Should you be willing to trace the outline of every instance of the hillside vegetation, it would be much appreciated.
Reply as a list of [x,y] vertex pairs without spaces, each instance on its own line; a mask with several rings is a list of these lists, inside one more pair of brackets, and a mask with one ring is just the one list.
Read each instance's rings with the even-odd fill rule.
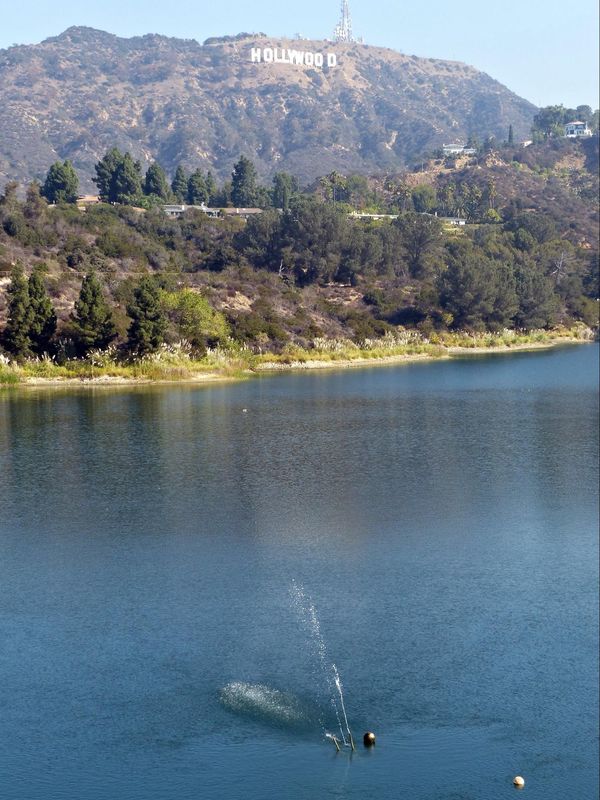
[[[230,183],[213,188],[218,194],[249,191],[264,201],[265,211],[248,219],[211,217],[192,207],[179,219],[167,219],[160,205],[99,204],[82,211],[73,203],[47,204],[35,183],[21,202],[15,184],[8,185],[0,201],[0,323],[5,359],[50,358],[58,365],[108,352],[116,365],[173,349],[201,359],[209,353],[299,358],[298,354],[346,352],[351,348],[379,355],[409,345],[416,348],[494,334],[514,344],[530,331],[598,325],[597,177],[585,166],[597,159],[597,138],[582,142],[550,140],[524,150],[509,147],[449,166],[445,160],[430,160],[422,172],[372,179],[331,173],[302,193],[293,177],[279,174],[271,188],[261,185],[248,159],[239,160]],[[394,214],[395,219],[375,220],[353,217],[354,209]],[[464,227],[451,226],[441,216],[463,213],[469,221]],[[289,187],[284,209],[270,207],[284,184]],[[170,193],[156,164],[149,174]]]

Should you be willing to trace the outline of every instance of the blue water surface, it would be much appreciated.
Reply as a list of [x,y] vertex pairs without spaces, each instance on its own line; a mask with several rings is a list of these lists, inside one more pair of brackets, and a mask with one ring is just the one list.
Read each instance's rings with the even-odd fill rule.
[[[354,799],[489,800],[513,796],[512,777],[523,774],[530,800],[591,799],[598,796],[598,346],[588,345],[534,353],[321,373],[275,375],[236,384],[202,387],[0,391],[0,796],[16,800]],[[325,731],[340,732],[331,700],[331,663],[341,674],[349,723],[359,741],[365,729],[377,732],[376,748],[337,754]]]

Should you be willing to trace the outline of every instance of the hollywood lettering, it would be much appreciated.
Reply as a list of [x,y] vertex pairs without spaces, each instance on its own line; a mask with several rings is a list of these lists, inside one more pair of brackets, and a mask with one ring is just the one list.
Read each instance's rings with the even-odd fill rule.
[[322,68],[326,65],[330,68],[337,66],[337,55],[334,53],[317,53],[284,48],[276,48],[251,48],[250,59],[252,63],[284,64],[309,67]]

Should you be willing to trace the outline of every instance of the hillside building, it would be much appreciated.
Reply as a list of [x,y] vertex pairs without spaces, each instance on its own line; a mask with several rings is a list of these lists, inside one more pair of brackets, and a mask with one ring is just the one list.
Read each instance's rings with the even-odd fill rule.
[[450,143],[448,144],[444,144],[442,149],[445,156],[452,155],[475,155],[477,152],[476,148],[468,147],[466,145],[459,143]]
[[592,136],[592,132],[584,121],[573,121],[568,123],[564,127],[564,135],[568,138],[576,138]]
[[255,215],[263,213],[263,210],[258,208],[211,208],[204,205],[170,204],[165,204],[162,207],[165,214],[171,218],[181,218],[187,210],[192,209],[198,210],[210,217],[216,218],[223,217],[239,217],[245,219]]

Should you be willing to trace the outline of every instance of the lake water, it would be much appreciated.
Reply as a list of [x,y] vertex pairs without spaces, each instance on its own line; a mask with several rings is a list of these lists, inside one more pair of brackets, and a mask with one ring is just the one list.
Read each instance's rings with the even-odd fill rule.
[[[512,777],[523,774],[530,800],[591,800],[598,795],[598,546],[598,346],[590,345],[545,352],[323,373],[277,375],[223,386],[106,390],[2,390],[0,399],[0,796],[13,800],[297,800],[337,799],[488,800],[513,796]],[[375,749],[337,754],[325,731],[340,733],[333,706],[332,662],[341,675],[350,727],[359,741],[367,729],[378,734]]]

